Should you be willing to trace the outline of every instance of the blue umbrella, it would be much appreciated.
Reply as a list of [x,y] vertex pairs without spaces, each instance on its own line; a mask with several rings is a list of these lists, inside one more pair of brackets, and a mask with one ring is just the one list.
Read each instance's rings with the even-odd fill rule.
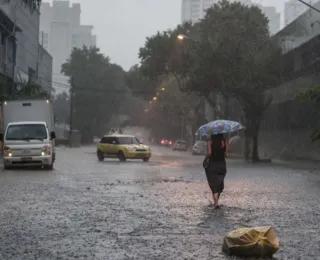
[[210,122],[202,126],[197,130],[195,134],[198,136],[208,136],[218,134],[224,134],[231,133],[244,129],[244,128],[239,122],[227,120],[217,120]]

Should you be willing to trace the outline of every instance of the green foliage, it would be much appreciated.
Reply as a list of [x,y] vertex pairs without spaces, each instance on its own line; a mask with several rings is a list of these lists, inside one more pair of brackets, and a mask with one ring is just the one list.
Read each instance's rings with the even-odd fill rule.
[[53,103],[55,112],[56,120],[57,122],[65,124],[69,124],[70,116],[70,100],[68,94],[65,92],[63,92],[56,95]]
[[50,92],[45,90],[42,86],[36,83],[31,82],[27,82],[20,86],[19,87],[14,94],[15,98],[21,99],[25,99],[32,98],[30,99],[37,98],[49,98],[50,96]]
[[108,123],[112,116],[118,113],[119,108],[123,102],[124,96],[127,91],[125,80],[125,73],[121,67],[110,62],[109,58],[100,53],[99,49],[95,47],[84,47],[81,49],[73,49],[70,57],[66,63],[62,65],[62,73],[74,80],[72,81],[73,100],[73,129],[77,129],[82,133],[82,142],[91,142],[92,136],[105,134]]
[[121,115],[125,115],[129,117],[129,119],[126,123],[129,125],[134,126],[145,126],[146,120],[145,115],[145,111],[147,108],[148,102],[141,98],[134,95],[130,94],[127,94],[121,107],[119,110],[119,114]]
[[140,97],[144,99],[149,100],[154,96],[156,86],[158,85],[157,80],[153,80],[143,75],[141,67],[138,66],[140,65],[134,65],[126,74],[125,80],[128,87],[132,91],[133,95]]
[[203,102],[202,98],[193,93],[185,93],[180,90],[177,80],[173,77],[163,81],[157,90],[157,100],[152,102],[151,108],[147,114],[149,118],[149,126],[153,134],[158,135],[162,134],[169,137],[181,138],[181,134],[187,135],[187,125],[191,126],[191,131],[195,133],[195,128],[199,127],[199,118],[201,118],[199,111],[203,106]]
[[[316,108],[314,112],[314,114],[315,120],[319,118],[320,114],[320,87],[315,87],[303,93],[299,93],[301,94],[297,95],[297,99],[302,100],[309,100],[315,103],[316,104]],[[320,140],[320,127],[315,127],[312,131],[312,132],[310,136],[311,140],[314,141]]]
[[50,98],[50,91],[47,90],[43,88],[40,84],[33,82],[25,82],[17,84],[16,84],[14,89],[13,90],[12,83],[1,83],[0,86],[2,99],[8,99],[6,100],[17,99],[29,99],[46,98]]
[[[180,90],[189,93],[196,93],[207,100],[214,110],[216,106],[217,94],[222,95],[225,100],[236,98],[241,105],[245,115],[246,133],[247,137],[253,139],[253,160],[258,160],[257,147],[257,138],[261,120],[263,113],[272,101],[272,96],[266,96],[265,91],[277,83],[281,72],[281,49],[272,41],[268,28],[268,19],[257,6],[246,6],[238,2],[230,3],[229,1],[223,0],[208,9],[205,18],[195,24],[184,24],[171,31],[159,32],[155,35],[148,38],[144,47],[140,49],[141,69],[143,74],[151,79],[166,76],[173,76],[176,80]],[[179,34],[187,35],[182,42],[177,40]]]

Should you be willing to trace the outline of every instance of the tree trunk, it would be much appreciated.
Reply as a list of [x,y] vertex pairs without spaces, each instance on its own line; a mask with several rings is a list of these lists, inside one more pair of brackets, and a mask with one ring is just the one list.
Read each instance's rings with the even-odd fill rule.
[[252,138],[252,156],[251,154],[252,158],[251,157],[252,161],[253,162],[258,162],[260,161],[258,149],[258,133],[255,133]]
[[260,125],[260,121],[259,119],[255,119],[258,121],[256,121],[254,126],[252,130],[252,162],[259,162],[260,160],[259,155],[258,142],[258,138]]
[[225,120],[229,119],[229,97],[224,97],[224,103],[225,101],[224,108],[224,119],[227,119]]
[[250,157],[250,138],[248,130],[245,130],[244,151],[244,157],[245,161],[249,161]]

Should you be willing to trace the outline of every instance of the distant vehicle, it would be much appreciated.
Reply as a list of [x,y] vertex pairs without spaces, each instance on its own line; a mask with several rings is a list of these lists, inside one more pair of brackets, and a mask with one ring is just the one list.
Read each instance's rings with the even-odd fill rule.
[[96,136],[93,138],[93,143],[96,144],[98,144],[100,142],[101,138]]
[[187,151],[188,147],[188,145],[187,141],[183,140],[178,140],[174,143],[173,148],[172,150],[175,151]]
[[136,133],[135,136],[139,139],[140,143],[144,143],[144,138],[142,137],[142,133],[138,132],[140,133]]
[[207,142],[205,141],[196,141],[192,148],[192,154],[195,155],[206,155],[207,153]]
[[5,101],[2,105],[3,127],[5,131],[4,135],[3,152],[3,156],[4,168],[7,169],[16,166],[40,166],[52,171],[56,156],[55,149],[54,115],[53,108],[51,100],[20,100],[18,101]]
[[173,144],[172,140],[164,138],[160,140],[160,145],[165,146],[172,146]]
[[141,159],[145,162],[148,162],[151,157],[151,151],[150,147],[141,143],[135,136],[129,135],[124,135],[114,134],[112,135],[107,135],[103,137],[97,146],[97,156],[99,161],[103,161],[105,157],[106,158],[117,158],[123,162],[129,159]]

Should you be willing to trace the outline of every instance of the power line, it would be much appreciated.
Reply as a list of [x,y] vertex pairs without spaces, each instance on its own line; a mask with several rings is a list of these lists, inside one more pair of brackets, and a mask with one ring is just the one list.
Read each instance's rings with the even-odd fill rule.
[[298,1],[312,9],[320,13],[320,10],[316,8],[312,5],[302,0],[298,0]]

